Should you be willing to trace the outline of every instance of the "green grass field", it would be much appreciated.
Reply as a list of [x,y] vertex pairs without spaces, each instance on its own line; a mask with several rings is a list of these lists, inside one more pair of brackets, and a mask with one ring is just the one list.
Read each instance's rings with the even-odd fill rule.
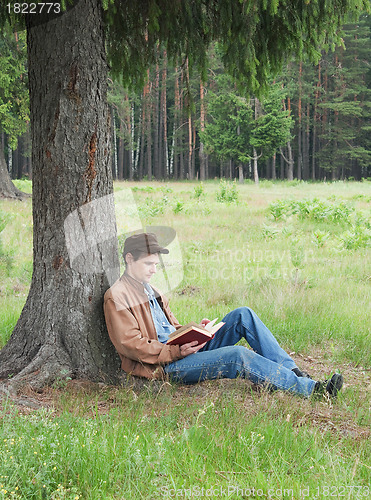
[[[121,192],[131,187],[135,203],[133,220],[144,226],[168,226],[175,229],[181,250],[178,266],[184,276],[170,294],[172,309],[180,322],[223,316],[233,308],[244,305],[254,309],[300,366],[310,372],[315,379],[324,379],[336,369],[344,374],[345,386],[337,401],[301,399],[288,394],[260,391],[244,380],[207,382],[194,386],[180,386],[147,382],[140,390],[135,383],[120,388],[80,381],[59,381],[39,395],[30,391],[25,395],[38,400],[43,408],[34,410],[3,400],[0,407],[0,499],[135,499],[205,497],[294,499],[311,498],[368,498],[370,494],[370,374],[371,182],[340,182],[332,183],[276,182],[264,181],[257,187],[249,183],[242,185],[209,181],[202,184],[194,182],[170,183],[116,183],[115,190],[118,200]],[[25,302],[32,273],[32,231],[31,200],[21,201],[0,201],[0,216],[8,222],[1,234],[0,261],[0,348],[7,341]],[[121,219],[118,206],[118,227],[125,227],[126,221]],[[21,187],[30,191],[28,182]]]

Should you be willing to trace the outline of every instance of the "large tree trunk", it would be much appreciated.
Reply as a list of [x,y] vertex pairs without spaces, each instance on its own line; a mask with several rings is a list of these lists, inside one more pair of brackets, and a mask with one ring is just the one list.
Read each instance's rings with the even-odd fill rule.
[[182,169],[180,163],[180,157],[178,149],[179,149],[178,144],[182,142],[179,140],[180,118],[180,101],[179,82],[179,78],[178,76],[179,72],[178,68],[175,68],[175,100],[174,123],[174,130],[173,134],[174,140],[174,180],[182,179],[183,177]]
[[302,163],[303,165],[302,156],[302,61],[300,61],[299,68],[299,85],[298,108],[298,162],[297,177],[300,181],[302,177]]
[[309,165],[310,143],[310,104],[308,103],[307,105],[305,123],[305,135],[303,141],[303,179],[308,181],[309,177]]
[[160,81],[160,71],[158,61],[156,64],[155,76],[154,93],[154,110],[153,117],[154,137],[154,141],[153,145],[154,149],[153,159],[154,157],[153,166],[153,171],[155,179],[159,179],[160,177],[159,147],[159,115],[160,101],[159,103],[160,95],[159,89]]
[[8,343],[0,353],[0,378],[15,375],[10,380],[11,388],[15,389],[25,383],[37,390],[58,378],[79,377],[94,380],[115,380],[119,372],[119,360],[107,335],[102,308],[103,293],[118,275],[117,254],[110,160],[110,124],[106,95],[107,68],[105,54],[102,14],[99,0],[78,0],[70,11],[51,21],[40,25],[39,15],[29,15],[27,19],[31,126],[33,149],[33,222],[34,226],[33,253],[34,268],[30,292],[20,318]]
[[4,155],[3,149],[0,144],[0,198],[5,198],[22,199],[29,196],[28,194],[22,192],[16,188],[11,179],[8,171]]
[[168,178],[169,169],[168,171],[168,143],[167,120],[167,53],[168,52],[164,51],[164,66],[162,74],[162,96],[161,101],[163,121],[163,160],[161,166],[162,178]]
[[294,178],[294,161],[292,151],[291,143],[289,140],[287,144],[288,156],[288,160],[287,175],[287,179],[288,181],[292,181]]

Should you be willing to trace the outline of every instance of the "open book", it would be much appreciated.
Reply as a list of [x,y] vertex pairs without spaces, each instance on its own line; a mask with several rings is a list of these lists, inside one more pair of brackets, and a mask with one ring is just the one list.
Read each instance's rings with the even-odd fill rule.
[[171,334],[170,334],[168,339],[167,344],[174,345],[182,345],[194,341],[198,341],[199,344],[203,343],[212,339],[217,331],[226,323],[220,322],[216,324],[217,318],[213,319],[215,320],[209,322],[205,327],[200,326],[197,322],[191,322],[186,325],[184,325]]

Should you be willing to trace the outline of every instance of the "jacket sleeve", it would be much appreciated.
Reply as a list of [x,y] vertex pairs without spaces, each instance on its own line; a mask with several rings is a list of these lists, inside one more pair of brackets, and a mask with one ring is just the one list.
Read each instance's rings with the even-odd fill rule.
[[152,364],[166,364],[177,360],[183,357],[180,352],[180,345],[172,346],[163,344],[157,340],[142,336],[138,322],[133,313],[129,308],[122,309],[117,307],[113,299],[110,298],[104,302],[104,311],[108,332],[111,340],[119,354],[135,361]]

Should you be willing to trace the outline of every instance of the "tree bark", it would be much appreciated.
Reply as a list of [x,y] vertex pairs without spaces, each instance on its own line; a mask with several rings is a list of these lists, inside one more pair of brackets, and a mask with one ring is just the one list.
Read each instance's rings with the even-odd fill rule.
[[242,166],[241,162],[238,166],[239,176],[239,183],[242,184],[244,183],[243,164]]
[[167,120],[167,59],[167,53],[165,50],[163,55],[164,59],[164,66],[162,74],[162,97],[161,102],[162,106],[163,126],[163,161],[161,166],[162,178],[168,178],[168,157],[169,159],[168,150],[168,143]]
[[107,67],[105,53],[102,12],[99,0],[78,0],[71,10],[58,18],[42,24],[37,14],[27,16],[29,78],[33,176],[33,256],[34,268],[30,290],[24,309],[9,341],[0,353],[0,378],[13,376],[8,382],[13,390],[26,383],[37,390],[59,378],[72,377],[88,378],[92,380],[115,381],[119,373],[119,360],[107,334],[102,307],[103,293],[118,276],[117,244],[110,159],[110,121],[106,95]]
[[302,177],[302,163],[303,165],[302,156],[302,61],[300,61],[299,68],[299,85],[298,108],[298,158],[297,177],[300,181]]
[[317,132],[317,122],[319,121],[318,112],[318,107],[319,93],[321,85],[321,62],[319,62],[318,67],[318,80],[315,94],[315,98],[313,114],[313,123],[312,146],[312,180],[316,180],[316,154]]
[[153,172],[155,179],[159,179],[160,176],[159,171],[160,164],[159,161],[159,112],[160,104],[159,100],[160,96],[159,87],[160,83],[160,71],[158,62],[157,61],[155,70],[154,93],[154,100],[153,123],[154,140],[153,143]]
[[280,149],[281,155],[281,156],[286,163],[287,163],[287,180],[292,181],[293,179],[294,162],[293,158],[291,145],[290,140],[287,144],[288,154],[288,158],[286,158],[281,148],[281,151]]
[[[253,163],[253,170],[254,182],[257,186],[259,184],[258,165],[257,160],[258,162],[258,158],[256,149],[254,146],[253,151],[253,156],[254,154]],[[257,120],[260,115],[261,111],[261,104],[259,100],[255,96],[254,101],[254,113],[255,121]]]
[[308,101],[307,106],[305,121],[305,132],[303,140],[303,177],[304,181],[309,179],[309,163],[310,141],[310,105]]
[[288,181],[292,181],[294,178],[294,161],[292,152],[291,141],[288,141],[287,145],[288,155],[288,160],[287,175],[287,179]]
[[24,193],[16,188],[11,179],[8,171],[3,150],[0,146],[0,198],[7,198],[18,199],[20,200],[29,196],[28,194]]
[[276,153],[275,153],[272,158],[271,161],[271,176],[272,180],[276,180]]
[[[200,83],[200,131],[204,133],[205,127],[205,101],[204,97],[205,93],[203,80],[201,78]],[[199,153],[200,165],[200,180],[202,181],[206,179],[206,155],[204,151],[204,145],[202,141],[200,141]]]
[[121,180],[125,177],[127,178],[126,175],[126,167],[124,170],[124,161],[125,151],[123,135],[124,133],[124,126],[123,119],[119,117],[120,121],[120,135],[118,143],[118,179]]
[[255,148],[253,148],[253,156],[254,154],[253,161],[253,170],[254,182],[257,186],[259,184],[258,165],[258,157],[257,152]]

